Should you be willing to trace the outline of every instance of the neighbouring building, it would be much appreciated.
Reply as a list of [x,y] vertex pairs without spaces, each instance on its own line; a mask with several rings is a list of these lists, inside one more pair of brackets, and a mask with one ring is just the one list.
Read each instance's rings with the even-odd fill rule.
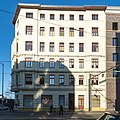
[[106,101],[106,55],[107,57],[106,50],[106,13],[105,15],[106,6],[54,6],[34,4],[18,4],[14,18],[13,22],[15,29],[15,35],[12,43],[11,50],[12,72],[11,74],[12,78],[12,85],[11,89],[15,94],[15,98],[19,104],[19,109],[33,109],[35,110],[48,109],[52,104],[54,108],[58,109],[59,105],[63,105],[65,110],[74,110],[78,111],[82,110],[87,111],[101,111],[106,110],[107,106]]

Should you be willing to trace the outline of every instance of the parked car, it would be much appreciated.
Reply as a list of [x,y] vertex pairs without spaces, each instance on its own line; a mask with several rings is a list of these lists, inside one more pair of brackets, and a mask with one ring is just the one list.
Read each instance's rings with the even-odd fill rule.
[[102,114],[97,120],[120,120],[120,115],[119,114],[106,112]]
[[[8,110],[9,109],[8,106],[3,106],[3,110]],[[0,110],[2,110],[2,105],[0,105]]]

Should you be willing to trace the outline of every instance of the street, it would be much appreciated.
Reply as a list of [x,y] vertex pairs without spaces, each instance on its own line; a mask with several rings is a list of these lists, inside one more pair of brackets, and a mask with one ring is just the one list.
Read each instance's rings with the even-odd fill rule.
[[54,112],[50,113],[46,111],[36,112],[21,112],[17,111],[13,112],[5,111],[0,111],[0,120],[29,120],[27,119],[32,120],[41,120],[45,119],[52,120],[70,120],[68,119],[75,120],[95,120],[103,113],[101,112],[68,112],[68,111],[63,113],[63,115],[59,115],[59,113],[58,112]]

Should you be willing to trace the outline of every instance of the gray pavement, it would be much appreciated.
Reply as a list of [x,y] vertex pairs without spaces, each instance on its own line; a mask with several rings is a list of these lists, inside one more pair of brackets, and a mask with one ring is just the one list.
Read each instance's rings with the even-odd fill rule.
[[13,112],[5,111],[0,111],[0,120],[45,120],[43,119],[52,120],[70,120],[68,119],[75,120],[95,120],[104,112],[73,112],[67,111],[62,114],[64,115],[59,115],[59,113],[57,112],[53,112],[51,113],[47,111],[35,112],[28,112],[30,111],[26,112],[27,111],[23,112],[17,111]]

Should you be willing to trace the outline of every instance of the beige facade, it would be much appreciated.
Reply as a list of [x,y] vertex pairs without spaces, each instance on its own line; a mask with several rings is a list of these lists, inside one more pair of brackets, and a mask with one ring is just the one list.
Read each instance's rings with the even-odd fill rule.
[[[15,25],[15,36],[12,45],[11,49],[12,69],[12,91],[15,92],[16,100],[18,101],[20,109],[31,108],[37,110],[49,108],[52,104],[54,108],[58,109],[60,104],[62,104],[66,110],[83,110],[87,111],[91,109],[92,111],[101,110],[99,111],[106,110],[106,82],[104,81],[106,77],[106,62],[105,64],[106,56],[106,49],[102,49],[106,47],[106,45],[106,37],[106,23],[105,6],[84,6],[80,7],[62,6],[48,6],[33,4],[19,4],[16,10],[16,13],[13,20],[13,24]],[[90,79],[91,83],[88,83]]]

